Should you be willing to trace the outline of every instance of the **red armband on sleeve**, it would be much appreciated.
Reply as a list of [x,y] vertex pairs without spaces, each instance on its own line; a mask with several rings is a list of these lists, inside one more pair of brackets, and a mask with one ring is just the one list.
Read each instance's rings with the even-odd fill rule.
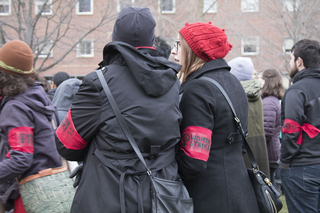
[[181,144],[180,149],[184,151],[189,157],[197,159],[204,161],[208,161],[211,145],[211,141],[212,131],[206,128],[201,127],[197,126],[190,126],[186,128],[185,128],[182,134]]
[[56,134],[59,139],[64,145],[67,149],[79,150],[84,148],[87,146],[87,142],[80,136],[75,127],[71,116],[71,110],[69,110],[66,116],[61,123],[56,131]]
[[17,127],[11,129],[8,134],[8,142],[11,148],[11,150],[24,152],[25,153],[34,153],[34,145],[33,141],[34,129],[30,127]]

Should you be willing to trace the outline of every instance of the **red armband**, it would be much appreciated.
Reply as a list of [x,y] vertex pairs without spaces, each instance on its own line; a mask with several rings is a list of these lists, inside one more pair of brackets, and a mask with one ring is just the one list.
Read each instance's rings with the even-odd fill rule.
[[11,148],[11,150],[24,152],[25,153],[34,153],[34,145],[33,141],[34,129],[30,127],[17,127],[11,129],[8,134],[8,142]]
[[301,145],[303,141],[302,137],[302,133],[303,131],[306,132],[309,137],[312,138],[316,137],[319,134],[320,130],[313,126],[313,125],[306,123],[304,123],[301,127],[299,123],[290,119],[285,119],[284,124],[282,128],[282,132],[285,133],[293,133],[300,132],[299,137],[296,143],[299,145]]
[[190,126],[186,128],[185,128],[182,135],[181,144],[180,149],[184,151],[189,157],[201,160],[206,161],[208,160],[211,146],[211,141],[212,131],[206,128],[201,127],[197,126]]
[[66,116],[61,123],[56,131],[56,134],[59,139],[64,145],[67,149],[79,150],[84,148],[87,146],[87,142],[80,136],[75,127],[71,116],[71,110],[69,110]]

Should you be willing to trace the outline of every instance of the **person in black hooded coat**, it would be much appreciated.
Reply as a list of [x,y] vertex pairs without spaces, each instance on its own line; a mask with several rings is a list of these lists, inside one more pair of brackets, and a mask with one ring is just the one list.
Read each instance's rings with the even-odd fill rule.
[[[153,47],[155,22],[148,8],[139,8],[129,7],[122,10],[119,14],[113,30],[113,41],[105,46],[103,52],[102,72],[107,82],[124,119],[148,165],[155,176],[171,180],[179,180],[177,164],[175,158],[175,147],[180,139],[179,125],[182,118],[179,108],[179,81],[176,75],[182,66],[169,61],[162,57],[158,57],[157,51]],[[105,94],[96,73],[93,72],[84,77],[71,108],[56,132],[57,139],[57,147],[60,154],[68,160],[84,161],[82,176],[74,199],[71,212],[81,213],[96,212],[151,212],[151,204],[150,181],[145,168],[136,155],[121,128]]]

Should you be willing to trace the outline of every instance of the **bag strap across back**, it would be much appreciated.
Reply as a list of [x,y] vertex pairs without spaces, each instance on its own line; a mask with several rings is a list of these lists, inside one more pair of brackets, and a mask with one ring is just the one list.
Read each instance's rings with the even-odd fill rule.
[[[130,131],[124,120],[123,116],[122,116],[120,111],[116,103],[108,85],[105,79],[101,70],[96,70],[96,72],[103,88],[106,95],[112,108],[121,127],[124,133],[132,147],[138,157],[145,167],[149,176],[151,175],[151,171],[147,165]],[[106,68],[104,67],[101,69],[103,70]]]
[[247,152],[249,158],[253,169],[258,170],[258,166],[256,162],[253,154],[251,149],[249,145],[243,129],[239,118],[238,117],[235,111],[232,103],[229,97],[225,91],[220,84],[216,81],[212,79],[205,76],[203,76],[198,79],[203,79],[208,81],[214,84],[220,91],[221,92],[228,103],[231,109],[234,116],[234,120],[236,121],[238,129],[239,129],[240,133],[243,137],[245,141],[245,145]]

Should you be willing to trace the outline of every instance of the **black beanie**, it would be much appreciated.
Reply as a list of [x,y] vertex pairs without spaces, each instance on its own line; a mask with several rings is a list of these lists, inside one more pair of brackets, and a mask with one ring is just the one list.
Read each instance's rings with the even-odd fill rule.
[[135,47],[140,47],[145,46],[152,47],[154,43],[155,34],[154,36],[156,23],[149,9],[150,8],[132,7],[126,7],[121,10],[116,20],[113,31],[112,36],[113,41],[119,41],[124,42],[131,45]]
[[56,73],[53,77],[52,80],[56,86],[57,87],[64,81],[70,78],[69,74],[65,72],[60,72]]

